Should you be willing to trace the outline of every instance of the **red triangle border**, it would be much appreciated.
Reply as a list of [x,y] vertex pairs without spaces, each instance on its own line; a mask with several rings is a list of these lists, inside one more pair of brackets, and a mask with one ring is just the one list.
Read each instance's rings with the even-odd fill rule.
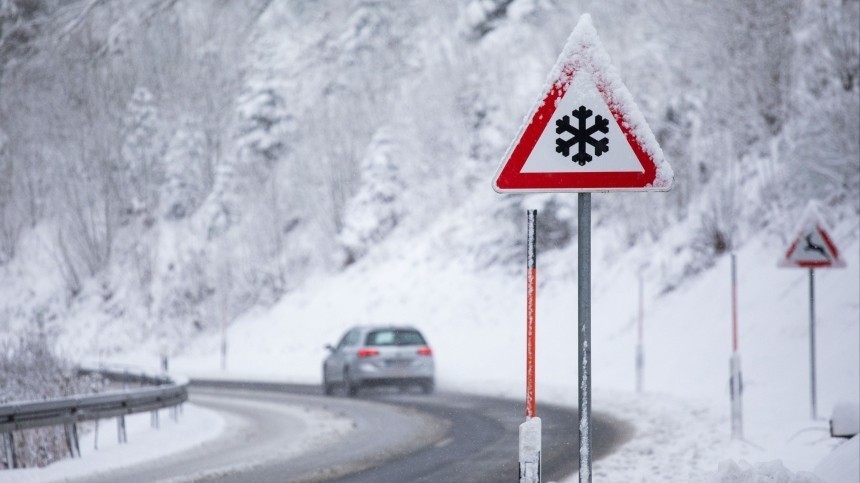
[[[495,187],[500,191],[640,191],[652,185],[656,179],[657,167],[653,158],[644,151],[636,137],[628,126],[624,114],[619,111],[614,103],[609,102],[603,78],[597,78],[595,83],[607,106],[624,135],[637,158],[644,168],[644,172],[611,172],[521,173],[522,169],[542,134],[555,113],[557,101],[564,96],[577,71],[570,69],[565,69],[562,74],[569,80],[561,86],[556,82],[547,94],[542,103],[532,116],[532,120],[522,131],[495,181]],[[596,78],[598,73],[591,73]]]

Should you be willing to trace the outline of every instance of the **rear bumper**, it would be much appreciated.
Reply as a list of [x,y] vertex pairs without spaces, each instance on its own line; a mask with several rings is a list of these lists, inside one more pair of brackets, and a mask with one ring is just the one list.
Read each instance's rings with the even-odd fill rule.
[[432,377],[398,377],[376,378],[366,378],[361,380],[360,384],[365,387],[390,386],[422,385],[430,384],[434,384],[434,378]]
[[359,363],[352,373],[352,378],[355,382],[368,385],[374,385],[423,383],[434,380],[435,368],[432,359],[427,361],[407,367],[392,368],[390,367],[382,367],[376,364],[370,363]]

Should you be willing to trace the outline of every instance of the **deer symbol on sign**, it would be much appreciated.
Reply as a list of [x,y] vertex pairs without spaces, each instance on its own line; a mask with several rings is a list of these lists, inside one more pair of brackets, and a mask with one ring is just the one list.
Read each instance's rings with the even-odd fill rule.
[[830,258],[823,246],[817,244],[812,241],[812,233],[810,233],[805,236],[806,245],[804,247],[804,251],[812,251],[820,253],[825,259],[829,260]]

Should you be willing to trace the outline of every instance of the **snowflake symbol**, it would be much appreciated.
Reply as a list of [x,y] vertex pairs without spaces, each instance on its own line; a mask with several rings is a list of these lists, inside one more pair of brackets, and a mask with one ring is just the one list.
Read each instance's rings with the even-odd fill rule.
[[556,139],[556,151],[566,157],[570,155],[570,148],[576,144],[578,151],[570,158],[581,166],[592,160],[592,156],[586,152],[586,145],[591,144],[594,148],[594,154],[599,157],[608,150],[608,138],[597,139],[591,135],[597,132],[608,134],[608,120],[597,114],[593,126],[586,128],[586,121],[594,113],[583,105],[570,113],[578,119],[578,127],[573,127],[570,123],[570,117],[566,115],[556,121],[556,134],[570,133],[572,137],[566,140],[561,137]]

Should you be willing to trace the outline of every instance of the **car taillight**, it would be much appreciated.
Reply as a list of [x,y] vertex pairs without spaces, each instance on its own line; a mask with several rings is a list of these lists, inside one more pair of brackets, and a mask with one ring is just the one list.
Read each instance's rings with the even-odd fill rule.
[[375,349],[371,349],[363,348],[358,351],[357,355],[359,358],[363,358],[375,356],[379,355],[379,351]]
[[432,356],[432,352],[431,348],[427,347],[422,347],[418,349],[418,353],[419,355],[428,356]]

